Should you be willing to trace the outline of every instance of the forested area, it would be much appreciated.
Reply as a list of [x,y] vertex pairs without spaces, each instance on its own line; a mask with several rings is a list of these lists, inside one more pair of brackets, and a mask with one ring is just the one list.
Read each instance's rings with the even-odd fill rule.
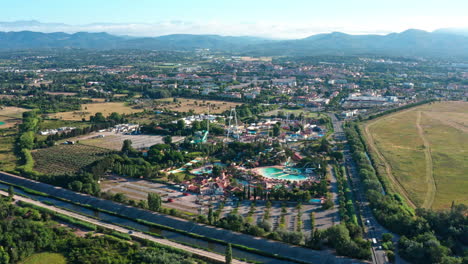
[[9,197],[0,197],[0,264],[18,263],[34,253],[45,252],[60,253],[65,257],[68,263],[82,264],[137,263],[187,264],[192,263],[206,263],[194,258],[188,253],[166,247],[161,247],[146,241],[127,243],[129,242],[107,235],[94,235],[90,233],[84,237],[79,237],[74,234],[72,229],[62,226],[51,220],[51,215],[28,207],[21,207],[14,205]]
[[367,157],[366,148],[359,133],[358,124],[352,123],[346,127],[345,131],[352,150],[353,157],[357,164],[367,197],[373,210],[374,215],[380,223],[394,233],[401,235],[399,243],[399,251],[402,257],[414,263],[468,263],[468,256],[466,248],[468,244],[468,216],[467,218],[468,207],[462,204],[458,205],[453,205],[450,211],[444,211],[436,212],[431,210],[421,209],[417,209],[415,213],[406,205],[403,199],[397,194],[389,192],[389,188],[385,188],[386,194],[381,193],[384,188],[373,167],[371,160]]
[[[25,94],[25,97],[21,96],[9,98],[9,97],[0,98],[0,105],[22,107],[30,109],[37,109],[41,113],[54,113],[59,112],[81,110],[81,104],[88,103],[91,101],[89,100],[84,100],[79,98],[67,96],[59,95],[53,95],[41,93],[37,93],[35,94]],[[28,96],[33,95],[35,96]]]

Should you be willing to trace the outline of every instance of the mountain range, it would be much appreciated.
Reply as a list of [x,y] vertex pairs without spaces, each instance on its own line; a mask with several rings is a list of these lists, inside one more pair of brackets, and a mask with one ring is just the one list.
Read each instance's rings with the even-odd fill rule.
[[290,40],[274,40],[255,37],[239,37],[212,35],[200,35],[178,34],[155,37],[136,37],[118,36],[105,33],[94,33],[80,32],[72,34],[59,32],[55,33],[45,33],[29,31],[11,32],[0,32],[0,50],[42,49],[55,48],[71,48],[94,49],[135,49],[188,51],[200,48],[206,48],[217,51],[222,51],[248,55],[277,56],[290,55],[294,56],[315,55],[380,55],[403,56],[454,57],[468,58],[468,36],[467,31],[459,31],[451,29],[443,29],[432,32],[411,29],[400,33],[393,33],[386,35],[353,35],[337,32],[313,35],[306,38]]

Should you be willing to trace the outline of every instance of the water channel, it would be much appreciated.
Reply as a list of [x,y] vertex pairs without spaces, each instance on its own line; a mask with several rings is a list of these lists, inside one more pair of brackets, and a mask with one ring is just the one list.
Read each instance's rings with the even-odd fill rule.
[[[102,212],[93,209],[87,208],[71,203],[48,197],[27,193],[20,189],[15,188],[15,193],[22,195],[41,202],[45,202],[55,206],[70,210],[81,214],[97,218],[103,221],[130,227],[143,232],[149,232],[157,234],[176,242],[179,242],[183,244],[190,244],[222,254],[225,254],[225,245],[213,242],[209,242],[204,240],[191,237],[183,234],[141,224],[131,220]],[[265,263],[289,264],[294,262],[285,261],[267,257],[244,251],[236,248],[232,248],[233,256],[237,258],[245,259]],[[9,186],[3,183],[0,183],[0,189],[7,191]]]

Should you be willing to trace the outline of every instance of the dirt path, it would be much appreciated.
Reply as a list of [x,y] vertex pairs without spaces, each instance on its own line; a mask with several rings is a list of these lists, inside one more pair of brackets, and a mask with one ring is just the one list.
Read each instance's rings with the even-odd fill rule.
[[433,175],[433,164],[431,152],[430,144],[427,139],[424,135],[424,131],[421,125],[421,111],[417,112],[416,126],[418,130],[418,136],[422,139],[424,147],[425,160],[426,166],[426,176],[427,190],[426,195],[424,201],[422,205],[423,208],[431,208],[435,197],[436,189],[435,181]]
[[386,119],[393,116],[402,114],[414,109],[409,109],[392,115],[376,119],[370,123],[364,126],[364,132],[367,139],[367,142],[370,148],[378,157],[380,161],[384,163],[386,174],[388,175],[388,179],[391,181],[393,186],[397,189],[398,193],[405,197],[406,201],[408,202],[411,207],[415,208],[417,207],[410,198],[410,196],[406,190],[396,177],[393,175],[391,166],[380,151],[379,151],[369,130],[371,126],[377,123],[376,121]]

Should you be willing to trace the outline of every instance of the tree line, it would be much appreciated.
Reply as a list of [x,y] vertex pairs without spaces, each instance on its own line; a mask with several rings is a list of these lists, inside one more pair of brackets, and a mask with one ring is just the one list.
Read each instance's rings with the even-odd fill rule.
[[467,206],[462,204],[458,205],[453,205],[449,212],[435,212],[431,210],[423,209],[417,209],[415,213],[406,205],[404,200],[400,195],[393,193],[386,187],[386,193],[383,192],[384,186],[379,179],[370,159],[367,157],[366,148],[359,132],[359,126],[355,123],[350,123],[345,129],[346,134],[352,150],[354,160],[356,161],[362,181],[368,199],[373,210],[374,215],[381,224],[393,232],[401,235],[398,245],[402,257],[414,263],[466,263],[468,259],[465,248],[468,244],[468,219],[467,215],[468,211]]

